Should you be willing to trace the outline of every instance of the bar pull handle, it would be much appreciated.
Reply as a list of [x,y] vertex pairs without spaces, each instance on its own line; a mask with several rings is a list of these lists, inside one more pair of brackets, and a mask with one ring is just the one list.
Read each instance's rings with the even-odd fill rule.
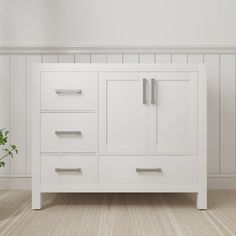
[[147,100],[146,102],[146,92],[147,80],[148,79],[144,78],[142,80],[142,90],[143,88],[142,95],[142,100],[143,104],[146,104]]
[[151,104],[155,104],[155,80],[153,77],[151,80]]
[[160,168],[136,168],[136,172],[138,173],[147,172],[162,172],[162,169]]
[[83,133],[80,131],[55,131],[55,135],[59,135],[57,136],[62,135],[80,135]]
[[69,172],[70,173],[74,172],[79,173],[83,170],[80,168],[55,168],[55,172],[60,173],[66,172],[67,174]]
[[58,94],[81,94],[82,92],[82,90],[80,89],[57,89],[54,91]]

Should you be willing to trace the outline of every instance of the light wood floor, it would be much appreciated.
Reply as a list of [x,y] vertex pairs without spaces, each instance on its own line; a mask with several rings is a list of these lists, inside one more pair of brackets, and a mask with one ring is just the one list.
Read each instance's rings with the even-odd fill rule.
[[118,235],[116,236],[137,235],[151,236],[166,235],[213,235],[236,235],[236,191],[209,191],[208,196],[209,206],[209,210],[205,211],[200,211],[195,208],[195,195],[191,194],[76,194],[44,194],[43,198],[44,206],[44,210],[31,211],[31,191],[10,191],[2,190],[0,193],[0,235],[15,235],[19,236],[30,235],[86,235],[91,236],[95,235],[106,236]]

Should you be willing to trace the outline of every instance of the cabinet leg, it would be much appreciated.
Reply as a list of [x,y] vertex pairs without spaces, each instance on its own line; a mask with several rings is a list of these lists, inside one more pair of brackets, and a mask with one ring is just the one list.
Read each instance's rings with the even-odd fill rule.
[[36,192],[32,191],[32,209],[36,209],[34,210],[41,209],[42,207],[42,194],[40,192]]
[[200,210],[206,210],[207,208],[207,192],[203,191],[204,192],[198,192],[197,195],[197,208]]

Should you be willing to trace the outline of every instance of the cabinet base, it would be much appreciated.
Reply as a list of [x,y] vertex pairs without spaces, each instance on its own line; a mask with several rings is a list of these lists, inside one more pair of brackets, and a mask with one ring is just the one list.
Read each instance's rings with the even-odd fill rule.
[[112,185],[108,185],[94,184],[95,185],[71,186],[42,186],[41,192],[36,193],[32,193],[32,209],[42,209],[42,193],[67,193],[65,192],[72,193],[197,193],[197,207],[199,210],[203,210],[207,209],[207,192],[199,192],[199,187],[196,185],[164,185],[160,186],[152,185],[115,185],[117,186]]

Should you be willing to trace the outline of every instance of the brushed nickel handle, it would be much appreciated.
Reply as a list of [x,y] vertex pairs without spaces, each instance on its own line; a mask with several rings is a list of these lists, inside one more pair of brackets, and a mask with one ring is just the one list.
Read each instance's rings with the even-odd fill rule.
[[162,169],[160,168],[136,168],[136,172],[138,173],[145,172],[162,172]]
[[143,104],[146,104],[147,100],[146,102],[146,88],[147,84],[146,86],[147,82],[147,80],[148,79],[144,78],[143,77],[142,82],[143,93],[142,96],[143,96],[142,99]]
[[57,89],[54,91],[58,94],[78,94],[82,93],[82,90],[80,89]]
[[153,77],[151,80],[151,104],[155,104],[155,80]]
[[80,135],[83,133],[80,131],[55,131],[55,135]]
[[80,168],[55,168],[55,172],[60,173],[67,172],[71,172],[69,173],[74,172],[79,172],[79,173],[83,170]]

